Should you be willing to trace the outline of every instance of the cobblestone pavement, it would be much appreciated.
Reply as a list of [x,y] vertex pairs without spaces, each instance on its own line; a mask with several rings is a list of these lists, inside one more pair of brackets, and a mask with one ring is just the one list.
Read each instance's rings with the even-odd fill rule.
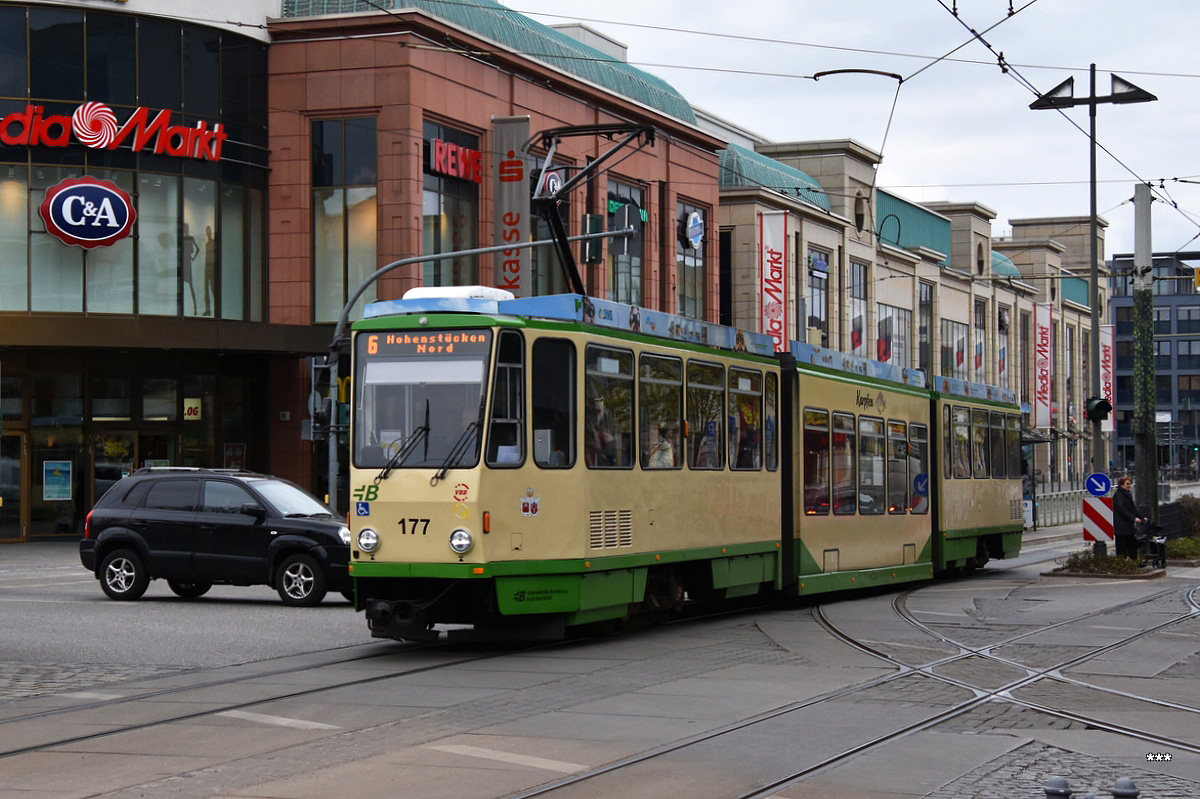
[[128,666],[54,663],[12,663],[0,662],[0,701],[85,690],[96,686],[117,683],[133,679],[161,676],[186,671],[175,668],[148,666]]
[[1131,778],[1143,799],[1195,799],[1200,793],[1200,786],[1191,781],[1132,767],[1124,763],[1099,759],[1036,742],[1031,742],[977,768],[928,795],[926,799],[1041,799],[1046,796],[1044,788],[1051,777],[1065,778],[1075,797],[1084,797],[1090,794],[1107,797],[1118,779]]

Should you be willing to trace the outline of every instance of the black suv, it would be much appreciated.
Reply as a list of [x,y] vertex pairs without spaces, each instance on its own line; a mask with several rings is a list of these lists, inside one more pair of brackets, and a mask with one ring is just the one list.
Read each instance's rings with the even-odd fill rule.
[[80,551],[82,565],[96,574],[106,595],[117,600],[135,600],[143,595],[151,579],[165,578],[173,592],[183,598],[200,597],[215,583],[241,585],[271,584],[286,605],[306,606],[318,604],[331,589],[351,598],[352,588],[348,570],[350,531],[331,510],[297,485],[279,478],[250,472],[176,467],[142,469],[114,484],[88,515]]

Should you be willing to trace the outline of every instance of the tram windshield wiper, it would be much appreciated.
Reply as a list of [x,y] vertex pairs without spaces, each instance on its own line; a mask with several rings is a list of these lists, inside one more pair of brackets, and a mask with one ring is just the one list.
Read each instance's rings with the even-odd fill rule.
[[466,427],[447,455],[437,471],[431,479],[430,484],[435,487],[439,481],[445,477],[451,466],[458,464],[466,452],[481,425],[478,421],[472,421]]
[[426,400],[424,425],[415,428],[408,438],[386,463],[384,467],[373,481],[376,486],[388,476],[393,469],[403,465],[421,442],[424,442],[425,452],[425,457],[428,457],[428,439],[430,430],[429,419],[429,402]]

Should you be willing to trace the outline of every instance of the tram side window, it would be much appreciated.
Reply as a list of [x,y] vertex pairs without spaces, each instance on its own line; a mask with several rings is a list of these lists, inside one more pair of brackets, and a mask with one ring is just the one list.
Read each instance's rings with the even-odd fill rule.
[[885,451],[884,420],[879,418],[859,417],[859,489],[858,494],[859,510],[860,514],[880,514],[884,513],[885,489]]
[[1006,450],[1006,429],[1005,414],[998,412],[990,412],[990,437],[991,477],[996,478],[1005,478],[1007,465]]
[[585,420],[585,461],[589,468],[631,468],[633,464],[633,352],[589,345],[586,350],[586,381],[584,398],[587,405]]
[[721,366],[690,361],[687,366],[687,424],[688,464],[691,469],[722,469],[724,465],[724,437],[723,433],[724,405],[724,374]]
[[855,514],[857,510],[856,429],[854,415],[846,413],[833,413],[832,463],[833,493],[833,511],[835,515],[846,515]]
[[522,335],[513,331],[503,331],[498,341],[490,425],[489,429],[486,461],[489,466],[498,467],[518,466],[525,460],[523,428],[524,416],[523,377],[524,351]]
[[569,340],[544,338],[536,341],[532,348],[532,385],[531,422],[533,433],[533,452],[535,463],[539,466],[549,468],[564,468],[573,466],[576,458],[574,434],[575,428],[575,347]]
[[905,514],[908,509],[908,449],[907,430],[904,422],[892,420],[888,422],[887,461],[887,482],[888,514]]
[[985,478],[989,476],[988,468],[989,464],[988,446],[989,442],[988,431],[988,411],[980,409],[973,409],[971,413],[972,441],[972,471],[975,478]]
[[1024,462],[1021,444],[1021,420],[1018,415],[1007,415],[1008,475],[1009,479],[1020,479]]
[[913,514],[926,514],[929,510],[929,495],[930,487],[928,455],[928,431],[927,426],[913,423],[909,425],[909,437],[908,458],[912,492],[910,508]]
[[729,368],[729,424],[730,468],[740,470],[760,470],[762,465],[762,374],[755,371]]
[[766,376],[764,399],[764,437],[765,459],[766,468],[771,471],[777,470],[779,463],[779,451],[778,442],[779,438],[778,419],[778,375],[769,372]]
[[969,478],[971,474],[970,449],[970,413],[968,408],[960,406],[953,406],[953,415],[952,431],[953,439],[953,478]]
[[643,469],[674,469],[682,465],[682,454],[680,434],[682,417],[682,363],[680,359],[648,355],[642,355],[640,359],[639,384],[639,407],[641,455],[640,461]]
[[830,471],[830,459],[829,412],[807,407],[804,411],[803,468],[804,478],[804,514],[809,515],[825,515],[829,513]]
[[951,416],[951,408],[948,404],[942,407],[942,429],[943,435],[942,448],[943,474],[945,479],[950,479],[955,476],[953,466],[954,454],[954,435]]

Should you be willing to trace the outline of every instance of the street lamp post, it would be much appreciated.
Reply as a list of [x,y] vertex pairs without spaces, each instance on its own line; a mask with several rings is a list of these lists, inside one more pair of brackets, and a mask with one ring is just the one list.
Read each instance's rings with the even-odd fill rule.
[[[1099,277],[1096,154],[1096,108],[1099,103],[1122,104],[1155,101],[1157,97],[1111,73],[1112,91],[1108,96],[1096,96],[1096,70],[1094,62],[1090,67],[1090,91],[1088,96],[1076,98],[1074,94],[1074,78],[1070,77],[1032,103],[1029,107],[1034,110],[1067,108],[1082,104],[1089,105],[1090,173],[1090,286],[1091,330],[1088,354],[1091,398],[1101,398],[1099,367],[1100,310]],[[1092,467],[1094,472],[1105,472],[1105,466],[1100,418],[1093,418],[1092,422]]]

